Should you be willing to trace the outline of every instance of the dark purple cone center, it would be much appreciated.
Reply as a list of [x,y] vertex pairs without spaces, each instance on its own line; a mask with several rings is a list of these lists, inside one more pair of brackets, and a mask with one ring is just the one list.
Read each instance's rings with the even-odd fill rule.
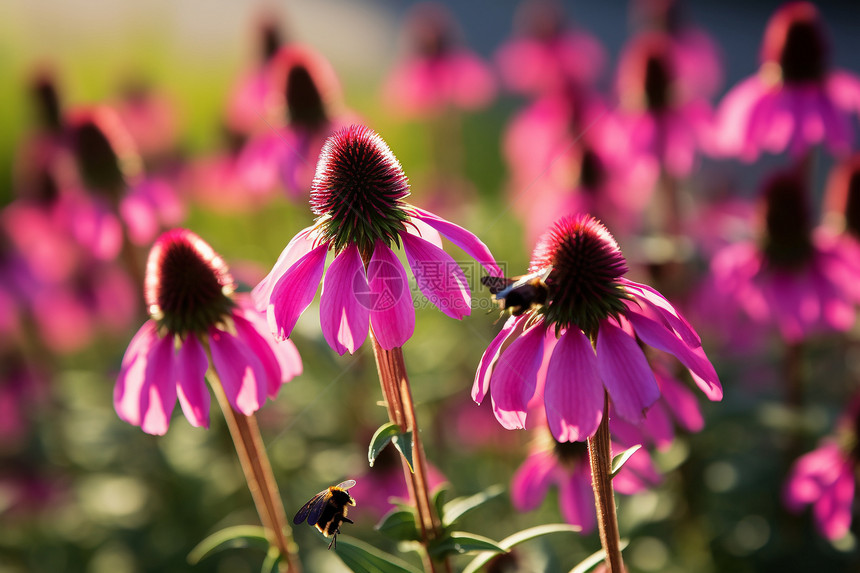
[[588,455],[587,443],[583,441],[577,442],[561,442],[555,441],[553,452],[558,462],[566,468],[572,469],[576,467],[580,464],[586,462]]
[[263,25],[260,34],[260,53],[261,61],[266,62],[270,61],[279,50],[283,43],[282,35],[278,26],[273,22],[269,21]]
[[36,105],[37,112],[43,125],[52,131],[58,132],[62,125],[62,116],[58,92],[55,84],[50,78],[44,77],[37,80],[32,88],[32,95]]
[[817,82],[822,80],[827,70],[827,49],[819,27],[815,22],[803,21],[791,24],[787,32],[784,45],[779,57],[779,64],[781,68],[783,80],[787,83]]
[[105,133],[93,121],[86,121],[74,129],[72,136],[74,152],[80,171],[86,185],[91,188],[107,194],[114,199],[118,197],[124,187],[125,183],[118,156]]
[[328,120],[323,99],[320,92],[309,71],[304,65],[298,64],[290,69],[287,76],[285,95],[289,123],[311,130],[316,129],[326,124]]
[[846,230],[860,240],[860,171],[856,171],[850,176],[844,213]]
[[580,182],[581,186],[590,191],[595,191],[600,189],[606,180],[606,171],[603,162],[597,154],[587,146],[582,155],[580,171]]
[[561,218],[540,241],[531,262],[530,271],[535,272],[552,266],[552,270],[545,281],[549,290],[548,303],[545,309],[545,317],[549,324],[555,324],[558,329],[576,326],[591,337],[596,335],[600,322],[610,316],[616,316],[625,309],[623,301],[627,296],[623,288],[617,281],[628,269],[626,262],[616,242],[602,224],[588,215]]
[[371,253],[378,240],[386,244],[399,243],[399,233],[405,230],[404,221],[409,220],[401,200],[410,194],[408,180],[399,162],[379,135],[366,127],[353,125],[337,132],[326,141],[322,151],[313,183],[310,202],[313,211],[318,217],[318,225],[326,239],[334,242],[335,250],[339,251],[349,244],[355,244],[363,254]]
[[767,261],[777,267],[789,269],[801,267],[809,260],[813,252],[812,237],[812,222],[808,204],[807,191],[796,173],[791,172],[776,176],[769,182],[764,191],[765,211],[765,227],[764,250]]
[[645,71],[643,91],[647,108],[652,111],[662,111],[668,109],[672,103],[672,77],[668,63],[663,57],[657,55],[653,55],[647,58]]
[[162,236],[153,248],[147,266],[145,297],[150,313],[169,331],[180,334],[192,332],[203,333],[210,327],[223,321],[233,307],[233,302],[227,293],[233,291],[235,286],[223,260],[200,238],[187,231],[171,231]]

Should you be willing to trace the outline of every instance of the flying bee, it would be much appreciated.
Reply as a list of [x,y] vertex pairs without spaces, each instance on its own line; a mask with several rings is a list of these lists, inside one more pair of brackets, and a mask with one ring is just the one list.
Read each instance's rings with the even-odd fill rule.
[[340,530],[340,525],[344,522],[351,524],[355,522],[347,518],[347,512],[348,506],[355,506],[355,501],[349,494],[347,490],[356,484],[355,480],[347,480],[334,486],[331,486],[312,497],[296,514],[293,519],[294,524],[299,525],[306,520],[309,525],[314,526],[326,537],[332,536],[332,540],[329,545],[329,549],[334,545],[336,550],[336,537]]
[[539,306],[546,303],[549,291],[545,281],[554,267],[550,266],[530,274],[511,278],[486,276],[481,278],[481,283],[488,287],[494,299],[499,305],[503,311],[509,309],[514,316],[519,316],[535,306]]

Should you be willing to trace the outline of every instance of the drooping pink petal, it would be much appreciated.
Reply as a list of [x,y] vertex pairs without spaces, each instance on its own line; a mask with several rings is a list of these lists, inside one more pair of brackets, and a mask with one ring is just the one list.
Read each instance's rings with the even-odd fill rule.
[[282,371],[278,360],[271,346],[250,322],[238,314],[234,314],[233,318],[238,339],[242,341],[253,355],[258,359],[262,367],[265,378],[266,393],[269,398],[275,399],[282,384],[290,379]]
[[320,303],[320,319],[323,335],[330,346],[342,356],[347,350],[352,354],[362,345],[368,333],[370,316],[370,289],[358,249],[355,245],[349,245],[334,260],[329,267],[324,280]]
[[838,540],[848,533],[852,519],[852,507],[854,499],[855,483],[853,468],[851,463],[842,463],[837,479],[821,498],[815,504],[813,510],[818,526],[827,538],[831,540]]
[[270,328],[278,338],[283,339],[289,337],[299,317],[312,302],[322,278],[328,245],[324,244],[315,248],[300,258],[279,278],[272,291],[270,300],[268,304],[267,316]]
[[845,459],[837,443],[826,442],[817,449],[802,456],[796,461],[790,472],[783,494],[784,501],[790,510],[798,512],[806,505],[812,503],[821,498],[826,488],[830,487],[838,478],[841,468],[845,463]]
[[499,334],[491,341],[481,358],[476,374],[472,390],[472,398],[476,403],[480,404],[483,400],[489,388],[492,369],[496,362],[503,346],[505,342],[512,333],[523,325],[528,318],[526,315],[509,317]]
[[267,387],[265,383],[266,376],[262,365],[257,357],[252,354],[248,347],[231,334],[214,328],[209,328],[209,337],[214,369],[220,381],[228,400],[233,408],[242,414],[249,415],[259,409],[265,401]]
[[528,456],[524,462],[515,473],[512,479],[510,493],[512,503],[517,510],[523,512],[537,509],[546,495],[551,481],[552,471],[556,464],[555,460],[551,452],[539,451]]
[[[619,472],[613,479],[613,487],[620,493],[631,495],[640,492],[657,484],[661,481],[661,475],[657,470],[647,450],[642,447],[629,457]],[[613,454],[619,454],[623,449],[613,447]]]
[[704,426],[704,422],[698,402],[693,394],[684,384],[672,377],[658,372],[657,377],[663,399],[674,417],[683,428],[691,432],[699,432]]
[[471,232],[434,214],[416,207],[409,207],[415,218],[422,221],[439,232],[477,261],[482,264],[489,274],[493,276],[501,276],[501,271],[487,246]]
[[701,346],[701,340],[699,336],[686,319],[675,309],[671,303],[657,291],[649,286],[631,281],[622,277],[618,281],[635,294],[636,302],[646,305],[651,312],[647,314],[653,318],[659,318],[664,324],[677,332],[689,346]]
[[391,249],[378,241],[367,269],[368,284],[370,288],[370,320],[374,335],[382,347],[387,350],[401,346],[413,335],[415,324],[415,312],[405,270]]
[[581,441],[594,434],[603,416],[604,398],[604,386],[598,374],[596,356],[589,340],[579,329],[574,327],[567,330],[558,341],[549,362],[544,393],[545,406],[548,423],[555,439],[561,442],[574,441]]
[[659,388],[646,358],[634,339],[607,319],[600,323],[597,341],[597,365],[598,371],[619,415],[633,422],[643,419],[645,410],[651,406],[660,396]]
[[722,400],[722,388],[714,368],[701,347],[697,348],[691,348],[672,331],[667,330],[665,326],[637,312],[632,308],[628,308],[627,318],[633,326],[637,335],[644,343],[657,349],[674,355],[691,373],[698,386],[710,400],[717,401]]
[[209,427],[210,395],[204,378],[208,367],[208,362],[205,352],[196,335],[190,334],[182,343],[178,352],[176,371],[178,394],[179,401],[184,414],[193,427]]
[[300,231],[288,244],[281,253],[272,269],[268,274],[252,291],[252,295],[256,308],[262,312],[268,307],[273,290],[276,284],[286,271],[313,248],[314,236],[311,232],[313,228],[309,227]]
[[238,311],[252,326],[269,346],[277,361],[283,382],[287,382],[302,373],[303,369],[302,360],[294,343],[289,340],[277,340],[272,334],[267,322],[265,314],[260,312],[255,309],[249,295],[240,292],[234,298],[238,306]]
[[149,353],[158,340],[157,327],[155,321],[147,320],[131,340],[123,358],[119,375],[114,390],[114,406],[119,418],[130,424],[138,426],[142,423],[140,404],[144,387]]
[[443,245],[440,233],[435,229],[423,221],[417,218],[412,218],[406,226],[407,232],[413,235],[421,238],[442,249]]
[[501,425],[507,429],[524,429],[528,404],[534,394],[537,381],[537,374],[543,360],[546,325],[541,321],[522,333],[500,356],[491,376],[491,395],[494,413]]
[[144,432],[155,435],[165,435],[169,426],[170,420],[177,398],[177,393],[175,373],[175,353],[173,336],[167,336],[155,342],[148,355],[144,383],[140,397],[140,427]]
[[465,275],[457,262],[443,250],[424,240],[406,233],[401,233],[401,238],[408,261],[420,289],[435,306],[448,316],[459,320],[471,313],[471,304],[470,291]]
[[594,530],[596,523],[596,514],[594,510],[594,497],[591,485],[590,469],[587,464],[583,464],[571,473],[557,479],[559,487],[559,502],[562,514],[566,522],[580,526],[583,534],[587,534]]

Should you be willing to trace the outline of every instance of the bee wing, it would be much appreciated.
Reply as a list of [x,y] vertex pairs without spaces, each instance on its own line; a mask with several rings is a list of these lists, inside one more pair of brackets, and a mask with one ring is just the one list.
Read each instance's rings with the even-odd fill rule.
[[323,490],[310,499],[296,514],[293,519],[294,524],[298,525],[304,522],[312,512],[316,514],[316,519],[308,519],[308,522],[313,526],[319,518],[324,504],[319,503],[328,492],[328,490]]
[[352,487],[356,485],[356,481],[351,479],[342,482],[336,486],[335,487],[345,490],[347,490]]
[[332,496],[330,489],[327,489],[316,496],[316,500],[310,508],[307,520],[310,525],[316,525],[320,518],[324,510]]
[[502,277],[483,276],[485,277],[481,277],[481,283],[489,289],[490,293],[494,295],[498,293],[514,282],[514,280]]

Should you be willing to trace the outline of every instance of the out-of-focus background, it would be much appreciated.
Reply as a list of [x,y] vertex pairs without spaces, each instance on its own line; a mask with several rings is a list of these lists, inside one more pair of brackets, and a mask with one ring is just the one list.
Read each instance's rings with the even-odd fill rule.
[[[249,288],[267,272],[290,237],[313,221],[306,202],[278,194],[255,208],[216,208],[188,192],[180,167],[229,149],[223,124],[231,92],[257,60],[260,22],[275,22],[285,41],[309,44],[330,62],[342,85],[343,104],[384,137],[412,180],[412,203],[430,208],[478,234],[512,275],[525,273],[532,245],[511,194],[510,169],[502,156],[502,141],[509,122],[528,100],[500,89],[492,103],[459,113],[452,132],[434,128],[434,119],[395,114],[381,93],[387,76],[410,49],[404,22],[415,2],[348,0],[272,2],[202,1],[126,3],[97,0],[1,1],[0,13],[0,204],[11,204],[24,141],[39,127],[30,87],[40,73],[54,78],[63,109],[119,101],[131,86],[143,86],[164,99],[175,121],[175,148],[163,171],[188,208],[180,223],[211,243]],[[78,333],[66,324],[58,349],[40,338],[38,322],[23,316],[21,341],[4,343],[4,376],[25,362],[25,382],[0,381],[8,390],[0,394],[0,572],[241,572],[258,570],[263,556],[250,550],[232,550],[189,566],[186,555],[205,536],[228,525],[258,522],[225,427],[214,413],[209,431],[190,427],[177,408],[168,434],[157,438],[117,419],[111,395],[123,352],[145,316],[139,307],[125,323]],[[782,404],[781,347],[775,342],[739,359],[705,337],[706,347],[723,380],[726,398],[711,404],[699,395],[706,427],[697,434],[681,434],[653,459],[665,477],[659,485],[619,501],[622,536],[631,542],[625,553],[630,572],[860,571],[860,553],[853,534],[831,543],[817,533],[809,509],[797,516],[785,510],[780,494],[793,461],[829,432],[856,383],[857,346],[838,337],[826,338],[809,345],[809,379],[800,438],[786,438],[792,419]],[[344,479],[367,480],[366,448],[373,430],[385,420],[372,353],[366,345],[353,356],[338,357],[323,341],[314,304],[299,322],[294,337],[306,369],[258,413],[288,514],[318,490]],[[415,336],[404,348],[430,460],[450,480],[455,495],[467,495],[499,482],[506,487],[535,439],[529,432],[506,432],[497,426],[487,405],[474,405],[468,395],[480,356],[501,325],[476,270],[471,275],[475,312],[459,323],[428,306],[419,309]],[[740,80],[757,72],[764,25],[781,2],[685,1],[687,19],[712,36],[721,53],[724,79],[711,104]],[[614,74],[622,47],[637,27],[626,2],[563,2],[569,21],[594,36],[605,47],[609,60],[596,86],[614,111]],[[496,50],[512,36],[519,2],[476,0],[446,3],[464,42],[491,67]],[[690,197],[729,188],[740,197],[752,197],[766,172],[789,162],[785,156],[766,156],[751,164],[705,157],[686,183]],[[466,518],[461,528],[497,539],[534,524],[563,521],[554,490],[535,512],[516,512],[506,494]],[[522,548],[521,571],[566,571],[600,547],[596,533],[573,537],[550,537]],[[828,29],[834,66],[860,72],[859,7],[848,2],[817,2]],[[307,571],[337,571],[343,567],[315,530],[302,525],[294,530]],[[359,498],[345,532],[393,552],[397,546],[372,529],[380,515]],[[453,132],[458,153],[456,176],[439,183],[439,148]],[[833,159],[819,153],[812,192],[820,198]],[[622,239],[622,249],[639,252],[634,234]],[[702,257],[698,269],[704,276],[708,261]]]

